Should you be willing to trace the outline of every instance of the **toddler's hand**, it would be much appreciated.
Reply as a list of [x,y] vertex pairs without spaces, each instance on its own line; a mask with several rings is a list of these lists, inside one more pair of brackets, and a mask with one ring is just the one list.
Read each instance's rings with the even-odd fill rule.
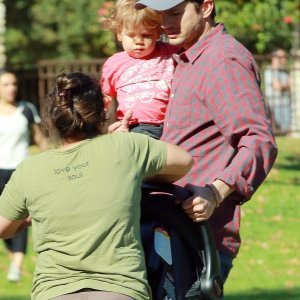
[[108,131],[109,133],[118,132],[128,132],[129,130],[129,122],[132,116],[132,111],[130,110],[128,110],[125,114],[123,119],[112,124],[108,127]]

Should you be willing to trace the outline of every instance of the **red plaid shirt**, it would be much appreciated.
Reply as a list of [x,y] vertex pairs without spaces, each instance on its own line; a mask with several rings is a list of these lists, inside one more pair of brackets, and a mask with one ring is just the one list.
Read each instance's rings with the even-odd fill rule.
[[255,191],[263,181],[274,163],[277,153],[276,143],[270,127],[270,121],[267,116],[261,91],[258,70],[255,62],[250,52],[226,32],[223,24],[219,24],[210,33],[186,51],[176,57],[177,65],[172,85],[171,97],[167,110],[162,140],[181,146],[192,154],[194,159],[194,165],[192,169],[178,184],[183,186],[188,182],[202,187],[218,178],[236,190],[224,200],[220,207],[216,209],[210,219],[210,223],[216,239],[217,249],[233,256],[237,254],[241,243],[239,234],[240,222],[240,205],[251,197]]

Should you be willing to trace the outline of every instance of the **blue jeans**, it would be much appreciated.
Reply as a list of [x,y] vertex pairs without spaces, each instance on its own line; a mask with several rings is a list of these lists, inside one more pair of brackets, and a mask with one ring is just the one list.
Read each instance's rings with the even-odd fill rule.
[[145,134],[155,139],[157,139],[159,140],[162,134],[163,129],[163,125],[142,124],[136,124],[138,125],[133,125],[130,127],[130,131],[132,132]]
[[[230,272],[233,266],[233,261],[234,257],[228,255],[223,253],[224,252],[219,252],[220,261],[221,269],[221,277],[224,285],[227,279]],[[221,299],[222,300],[225,298],[224,295],[223,296]]]

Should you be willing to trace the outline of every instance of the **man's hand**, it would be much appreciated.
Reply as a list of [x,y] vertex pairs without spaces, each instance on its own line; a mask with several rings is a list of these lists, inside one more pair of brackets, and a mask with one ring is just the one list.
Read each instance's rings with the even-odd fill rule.
[[129,130],[129,122],[132,116],[132,111],[130,110],[128,110],[125,114],[123,119],[112,124],[108,127],[108,133],[119,132],[128,132]]
[[188,215],[194,222],[201,222],[208,219],[212,214],[217,204],[215,200],[214,196],[210,188],[206,187],[200,187],[190,184],[188,184],[184,187],[192,193],[192,196],[182,202],[182,206],[184,210]]

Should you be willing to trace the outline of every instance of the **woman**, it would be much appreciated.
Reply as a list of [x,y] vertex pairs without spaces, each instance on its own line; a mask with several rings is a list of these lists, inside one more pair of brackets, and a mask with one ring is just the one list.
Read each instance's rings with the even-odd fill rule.
[[[28,148],[32,131],[33,133],[34,142],[42,149],[46,149],[46,141],[40,129],[39,124],[41,120],[35,108],[31,103],[24,101],[17,101],[17,79],[14,73],[7,71],[2,71],[0,74],[0,157],[0,195],[13,172],[19,163],[28,156]],[[10,254],[11,262],[9,270],[6,278],[11,281],[19,281],[21,278],[21,271],[27,244],[27,230],[25,229],[13,238],[5,240],[5,245]]]
[[151,293],[146,278],[143,251],[141,246],[139,225],[140,211],[140,188],[142,180],[151,177],[162,182],[173,182],[186,174],[192,166],[192,158],[188,153],[176,146],[152,139],[145,135],[132,133],[117,133],[101,135],[105,116],[101,90],[95,78],[79,72],[58,75],[55,89],[49,99],[47,107],[49,134],[60,139],[60,146],[56,149],[39,154],[24,161],[16,170],[0,198],[0,238],[9,237],[29,222],[24,219],[32,217],[34,248],[38,255],[32,294],[32,299],[116,299],[120,300],[134,299],[138,300],[151,299]]

